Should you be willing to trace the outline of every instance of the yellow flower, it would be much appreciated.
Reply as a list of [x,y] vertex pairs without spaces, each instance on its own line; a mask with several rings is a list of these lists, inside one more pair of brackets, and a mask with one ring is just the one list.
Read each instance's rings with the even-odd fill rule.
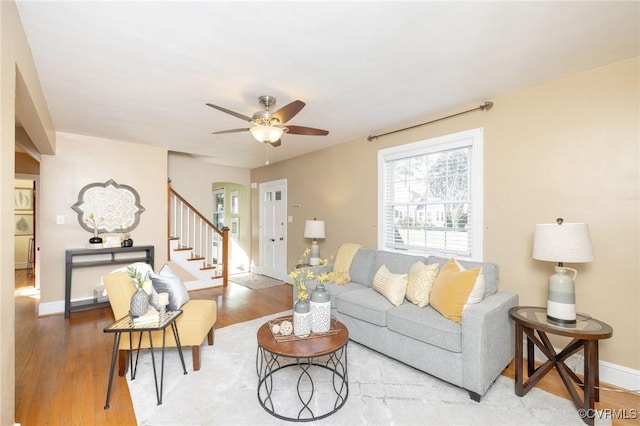
[[331,281],[333,278],[333,273],[330,273],[324,272],[321,274],[316,276],[316,280],[320,283],[325,283]]
[[[292,279],[293,283],[297,290],[298,300],[308,300],[309,296],[307,289],[306,282],[309,280],[313,280],[315,276],[312,270],[306,269],[308,270],[296,270],[289,273],[289,277]],[[309,249],[305,250],[304,256],[308,254]]]

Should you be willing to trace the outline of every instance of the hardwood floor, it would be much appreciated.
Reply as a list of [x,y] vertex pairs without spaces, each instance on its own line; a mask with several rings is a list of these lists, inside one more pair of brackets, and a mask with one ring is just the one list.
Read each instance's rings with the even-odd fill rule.
[[[26,277],[26,270],[17,270],[15,276],[16,302],[16,421],[22,425],[136,425],[135,418],[126,379],[115,375],[110,409],[104,409],[113,336],[102,333],[103,328],[114,320],[110,308],[105,308],[73,313],[67,321],[62,314],[38,318],[37,313],[38,300],[30,296],[33,288],[33,281]],[[231,282],[227,288],[214,288],[189,292],[191,297],[197,299],[216,299],[218,306],[218,317],[216,329],[290,309],[292,302],[291,286],[285,284],[261,290],[251,290]],[[640,416],[640,395],[636,394],[603,390],[597,408],[624,409],[629,414],[633,408]],[[568,395],[558,375],[550,374],[539,383],[538,387],[568,399]],[[636,419],[614,420],[613,425],[640,424],[640,420]],[[513,363],[503,374],[513,378]],[[186,362],[188,369],[192,373],[190,362]],[[202,365],[202,371],[206,370],[206,365]]]

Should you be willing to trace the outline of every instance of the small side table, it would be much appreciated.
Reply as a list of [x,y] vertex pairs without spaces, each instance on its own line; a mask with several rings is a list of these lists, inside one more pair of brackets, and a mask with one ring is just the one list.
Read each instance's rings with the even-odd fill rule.
[[[122,333],[129,333],[129,346],[133,351],[132,339],[132,334],[139,331],[139,337],[135,357],[135,366],[133,362],[133,353],[129,356],[131,379],[135,379],[142,336],[146,331],[148,334],[156,391],[158,405],[162,404],[165,348],[167,327],[171,326],[183,369],[184,375],[188,374],[187,373],[182,351],[177,326],[175,321],[182,313],[181,309],[176,311],[167,311],[165,315],[161,317],[159,315],[157,322],[138,325],[134,324],[130,316],[126,316],[121,318],[104,328],[104,333],[114,333],[114,340],[105,407],[105,409],[110,407],[109,403],[116,361],[121,337]],[[158,384],[157,370],[156,366],[152,335],[153,331],[162,331],[162,350],[160,376],[160,384]]]
[[[512,307],[509,312],[510,318],[515,321],[515,394],[522,397],[543,377],[555,367],[561,378],[584,422],[590,425],[594,425],[594,403],[599,400],[599,383],[598,344],[599,340],[611,337],[613,333],[612,328],[605,323],[585,315],[578,314],[576,325],[563,325],[546,319],[546,309],[541,307]],[[580,349],[584,349],[584,382],[563,362]],[[574,338],[562,351],[557,354],[546,333]],[[527,370],[529,379],[524,383],[523,368],[523,340],[525,333],[527,337]],[[538,347],[547,358],[543,364],[535,369],[534,354],[534,345]],[[574,382],[584,390],[582,399],[576,390]],[[536,331],[539,337],[535,336]]]
[[[333,327],[339,330],[336,334],[318,337],[279,342],[274,338],[268,321],[258,329],[257,338],[256,370],[258,377],[257,395],[260,405],[270,414],[282,420],[304,422],[323,419],[338,411],[346,402],[348,394],[347,348],[349,336],[346,326],[337,320],[332,319]],[[296,403],[290,400],[276,401],[273,392],[279,371],[287,368],[293,370],[292,374],[298,373],[296,391],[300,405],[294,408],[300,409],[295,417],[278,409],[284,406],[291,407]],[[335,401],[313,411],[314,404],[321,398],[315,395],[315,389],[325,388],[329,384],[335,394]],[[310,369],[327,369],[331,375],[330,381],[314,383]],[[310,392],[300,391],[304,384],[310,384]]]

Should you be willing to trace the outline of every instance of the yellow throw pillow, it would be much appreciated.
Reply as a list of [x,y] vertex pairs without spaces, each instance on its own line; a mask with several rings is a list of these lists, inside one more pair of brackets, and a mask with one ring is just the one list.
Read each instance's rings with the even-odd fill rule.
[[386,265],[382,265],[377,272],[373,281],[373,289],[387,298],[393,305],[398,306],[402,304],[404,299],[407,285],[407,274],[394,274],[389,271]]
[[333,267],[333,278],[332,282],[341,285],[347,284],[351,280],[349,272],[353,259],[359,249],[363,247],[362,245],[354,243],[345,243],[340,246],[337,253]]
[[428,305],[431,289],[438,275],[438,269],[439,265],[436,263],[428,265],[421,262],[417,262],[409,269],[408,276],[406,294],[407,299],[421,308]]
[[481,268],[476,268],[468,270],[461,270],[456,261],[452,257],[441,269],[431,291],[430,298],[430,305],[448,319],[461,323],[462,317],[462,312],[468,302],[475,285],[477,279],[481,272]]

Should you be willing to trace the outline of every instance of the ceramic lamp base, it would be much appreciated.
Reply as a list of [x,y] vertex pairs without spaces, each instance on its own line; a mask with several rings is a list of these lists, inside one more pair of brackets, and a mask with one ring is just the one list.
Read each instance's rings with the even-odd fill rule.
[[316,240],[314,240],[311,246],[309,257],[309,262],[310,266],[318,266],[319,264],[320,257],[319,252],[319,247]]
[[555,274],[550,277],[549,282],[547,308],[547,319],[562,324],[576,324],[575,289],[574,279],[567,275],[567,271],[573,269],[564,267],[555,267]]

